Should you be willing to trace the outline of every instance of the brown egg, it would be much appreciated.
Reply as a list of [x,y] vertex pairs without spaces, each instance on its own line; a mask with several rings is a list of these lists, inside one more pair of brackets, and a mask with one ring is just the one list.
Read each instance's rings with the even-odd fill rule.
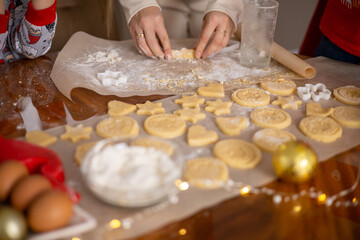
[[43,232],[52,230],[63,227],[68,224],[71,219],[73,212],[72,203],[69,197],[64,193],[58,190],[47,190],[41,194],[31,202],[28,211],[28,223],[31,229],[35,232]]
[[0,202],[5,201],[8,197],[12,188],[17,181],[23,177],[28,175],[28,171],[25,165],[19,161],[15,160],[9,160],[4,162],[0,163]]
[[23,178],[18,181],[13,188],[10,194],[10,202],[13,207],[21,211],[25,210],[28,206],[30,202],[43,192],[52,188],[51,184],[47,178],[43,176],[38,174],[33,174],[35,175],[30,175]]

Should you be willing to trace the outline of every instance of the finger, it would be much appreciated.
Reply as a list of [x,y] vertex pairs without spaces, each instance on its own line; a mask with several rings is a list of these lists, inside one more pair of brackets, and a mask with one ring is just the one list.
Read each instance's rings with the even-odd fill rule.
[[195,56],[198,60],[203,54],[203,52],[209,40],[215,29],[215,27],[210,24],[205,23],[203,27],[201,32],[200,37],[196,46]]
[[226,40],[226,36],[227,32],[226,30],[216,30],[214,34],[213,38],[209,44],[206,48],[202,56],[204,58],[206,58],[212,55],[213,55],[219,51],[223,48],[223,45]]
[[152,51],[150,49],[147,42],[146,41],[146,37],[144,33],[137,34],[136,39],[137,39],[137,43],[136,44],[139,48],[146,56],[150,57],[154,57],[154,55]]
[[165,27],[161,26],[157,31],[157,35],[164,51],[165,57],[165,59],[170,60],[171,60],[172,56],[172,52],[170,43],[168,35],[166,30]]
[[164,54],[162,51],[158,41],[156,37],[156,34],[154,30],[152,29],[145,29],[145,37],[147,44],[149,48],[153,54],[154,55],[159,58],[164,59]]

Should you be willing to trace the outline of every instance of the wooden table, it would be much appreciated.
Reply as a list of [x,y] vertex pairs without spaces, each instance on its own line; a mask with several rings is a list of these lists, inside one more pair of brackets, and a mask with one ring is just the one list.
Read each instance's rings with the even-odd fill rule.
[[[360,204],[349,207],[332,205],[328,206],[306,196],[291,201],[274,204],[273,197],[265,194],[251,194],[246,196],[234,198],[195,213],[191,216],[180,221],[172,223],[137,239],[217,239],[221,240],[232,239],[360,239]],[[64,103],[75,120],[84,120],[96,114],[105,114],[107,109],[106,105],[109,100],[118,99],[130,103],[141,103],[147,100],[157,100],[167,96],[137,96],[125,98],[121,98],[114,96],[101,96],[90,90],[82,89],[76,89],[72,91],[73,102],[65,98],[56,88],[49,77],[56,54],[49,54],[34,60],[23,60],[0,66],[0,133],[3,137],[12,138],[23,136],[25,132],[22,119],[17,108],[17,100],[23,96],[30,96],[39,113],[40,118],[45,129],[65,124],[65,116]],[[325,194],[330,195],[350,187],[356,180],[358,171],[356,166],[360,163],[360,145],[319,164],[317,175],[311,181],[303,184],[291,184],[278,181],[271,182],[266,187],[285,192],[295,193],[315,187],[323,190]],[[353,192],[342,198],[344,200],[360,201],[360,190],[358,186]]]

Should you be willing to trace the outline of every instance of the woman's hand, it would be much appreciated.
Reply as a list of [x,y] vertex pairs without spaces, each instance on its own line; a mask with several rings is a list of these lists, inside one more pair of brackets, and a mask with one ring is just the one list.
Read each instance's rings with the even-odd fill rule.
[[149,57],[155,57],[163,59],[171,59],[172,53],[168,35],[164,24],[164,20],[160,10],[158,7],[153,6],[142,9],[134,15],[130,21],[129,26],[130,33],[134,41],[136,47],[140,53]]
[[[216,11],[211,12],[207,13],[203,20],[203,24],[200,36],[197,44],[195,48],[195,56],[197,59],[201,58],[206,58],[210,56],[215,54],[224,48],[233,34],[235,30],[235,26],[233,22],[230,17],[226,14],[222,12]],[[210,43],[209,41],[212,35],[214,35]]]

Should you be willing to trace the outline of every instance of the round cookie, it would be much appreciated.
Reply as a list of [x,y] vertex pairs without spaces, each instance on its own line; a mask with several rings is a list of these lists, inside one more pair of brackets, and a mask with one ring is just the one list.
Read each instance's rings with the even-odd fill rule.
[[226,139],[216,143],[213,150],[213,155],[217,158],[223,161],[230,166],[236,168],[243,169],[247,169],[255,167],[261,160],[262,155],[260,149],[255,145],[246,141],[238,139]]
[[151,135],[163,138],[174,138],[179,136],[185,133],[186,131],[186,125],[185,121],[178,116],[171,114],[156,114],[158,115],[153,115],[147,118],[144,122],[144,128],[147,133]]
[[353,128],[360,128],[360,109],[355,107],[345,106],[342,106],[334,108],[333,112],[331,116],[336,121],[343,126]]
[[231,98],[234,102],[242,106],[249,107],[259,107],[268,105],[270,101],[270,96],[264,91],[260,89],[256,88],[246,88],[242,89],[239,89],[232,93]]
[[198,158],[192,159],[187,161],[185,170],[184,175],[184,180],[187,181],[197,187],[207,189],[212,189],[220,187],[227,181],[228,181],[229,177],[228,169],[225,163],[214,158],[209,158],[203,157],[205,158]]
[[270,128],[275,128],[280,129],[288,127],[291,123],[291,118],[289,114],[283,110],[274,108],[263,108],[259,109],[256,109],[251,112],[250,116],[250,120],[255,124],[261,127]]
[[108,118],[107,118],[99,122],[96,127],[96,131],[98,135],[105,138],[122,137],[130,137],[137,136],[139,133],[139,126],[136,120],[130,117],[126,116],[118,116],[120,117]]
[[170,156],[172,155],[174,151],[174,147],[171,144],[164,141],[158,140],[151,138],[141,137],[143,138],[139,138],[132,142],[131,141],[131,146],[140,146],[148,148],[152,148],[151,147],[156,149],[162,151]]
[[263,81],[260,83],[260,87],[266,91],[267,91],[273,94],[280,95],[290,95],[295,92],[297,87],[295,83],[292,81],[288,79],[276,79],[278,80]]
[[328,117],[316,116],[310,116],[301,120],[299,124],[299,128],[305,135],[314,140],[327,143],[332,142],[333,142],[342,136],[342,129],[340,125],[334,120]]
[[341,87],[334,89],[334,96],[335,96],[337,100],[346,104],[353,105],[360,105],[360,88],[353,86],[343,86],[345,87]]
[[279,129],[272,129],[267,128],[259,130],[255,133],[252,139],[252,140],[257,146],[263,150],[268,152],[273,153],[283,144],[291,141],[295,141],[296,137],[291,133],[287,131]]

